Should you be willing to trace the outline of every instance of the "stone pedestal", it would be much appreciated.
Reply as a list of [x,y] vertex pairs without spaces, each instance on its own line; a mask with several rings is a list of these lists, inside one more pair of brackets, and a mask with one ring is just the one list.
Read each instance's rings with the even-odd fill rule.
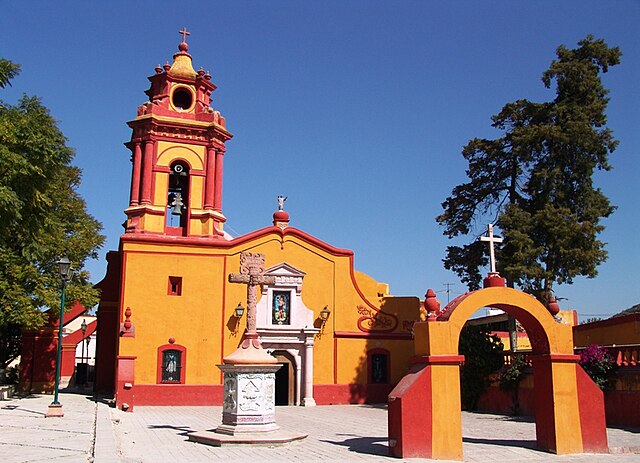
[[189,434],[189,440],[213,446],[232,445],[273,445],[284,444],[307,437],[306,434],[282,430],[275,422],[275,372],[282,366],[278,364],[225,364],[217,366],[224,372],[224,394],[222,424],[213,431],[196,432]]
[[224,372],[224,392],[222,424],[216,429],[217,433],[232,435],[250,432],[267,432],[279,429],[275,422],[275,373],[281,366],[280,364],[258,365],[225,364],[217,366]]
[[53,403],[48,406],[48,408],[47,412],[45,416],[48,417],[63,417],[64,415],[62,408],[62,404],[53,404]]

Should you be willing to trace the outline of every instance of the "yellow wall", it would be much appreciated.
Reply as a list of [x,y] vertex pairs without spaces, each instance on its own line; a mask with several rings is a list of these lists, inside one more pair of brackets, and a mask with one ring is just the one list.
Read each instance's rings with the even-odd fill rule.
[[640,344],[640,317],[636,316],[626,316],[624,317],[618,317],[583,325],[579,325],[574,328],[574,342],[577,347],[586,347],[592,344],[609,345]]
[[[239,302],[246,303],[246,285],[227,283],[228,274],[239,272],[241,251],[264,253],[266,257],[265,269],[285,262],[305,272],[301,296],[305,306],[314,311],[314,319],[326,305],[332,313],[322,334],[316,337],[314,349],[314,384],[334,384],[334,346],[337,350],[337,384],[367,383],[366,351],[375,347],[391,351],[390,376],[395,383],[407,372],[407,361],[413,351],[412,339],[338,339],[334,345],[334,331],[367,335],[357,327],[357,321],[362,315],[357,308],[365,307],[374,315],[379,306],[399,318],[394,333],[408,333],[410,326],[402,322],[416,320],[419,316],[419,302],[417,298],[395,298],[387,296],[388,287],[358,272],[354,277],[360,282],[360,290],[367,298],[362,297],[353,283],[350,254],[327,250],[291,233],[282,235],[275,227],[271,232],[229,248],[215,246],[215,242],[207,241],[206,245],[162,244],[124,242],[124,280],[121,311],[130,306],[136,330],[134,338],[121,338],[119,355],[136,355],[136,384],[155,384],[157,372],[157,348],[173,337],[176,343],[187,348],[186,363],[186,384],[220,384],[220,374],[215,365],[236,349],[246,322],[244,317],[237,332],[233,332],[234,323],[233,310]],[[182,296],[172,296],[167,294],[169,276],[182,276]]]

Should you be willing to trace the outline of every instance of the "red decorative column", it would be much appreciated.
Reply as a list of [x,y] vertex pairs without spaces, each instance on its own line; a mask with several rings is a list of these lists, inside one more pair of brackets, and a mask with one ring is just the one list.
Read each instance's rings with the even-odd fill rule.
[[212,209],[214,205],[214,180],[216,177],[216,152],[214,146],[209,146],[207,149],[206,172],[205,194],[204,209]]
[[130,204],[132,206],[138,205],[139,201],[140,187],[140,178],[142,158],[141,146],[139,142],[134,145],[132,164],[133,162],[133,168],[131,185]]
[[146,140],[144,148],[144,155],[142,169],[142,196],[140,202],[142,204],[151,204],[151,194],[152,172],[153,162],[152,164],[153,148],[153,140]]
[[[459,368],[464,359],[462,355],[427,355],[414,357],[408,374],[404,376],[388,396],[388,415],[389,455],[401,458],[422,458],[456,460],[462,460],[462,428],[460,414]],[[441,393],[442,389],[450,393],[448,399]]]
[[123,356],[119,355],[117,359],[116,398],[116,407],[124,411],[133,411],[135,398],[134,393],[134,380],[135,376],[134,371],[136,356]]
[[223,162],[224,150],[219,148],[216,150],[215,167],[215,183],[213,205],[214,210],[220,212],[222,211],[222,191],[223,169]]
[[77,344],[75,343],[64,342],[68,340],[64,338],[63,342],[62,346],[60,375],[61,379],[61,386],[64,387],[69,384],[69,382],[73,375],[75,371],[75,367],[76,349]]

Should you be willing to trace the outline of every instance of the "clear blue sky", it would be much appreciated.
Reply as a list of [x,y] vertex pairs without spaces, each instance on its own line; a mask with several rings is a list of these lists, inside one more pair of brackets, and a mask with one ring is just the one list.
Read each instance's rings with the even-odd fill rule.
[[180,40],[178,30],[185,26],[192,34],[188,40],[195,67],[211,71],[216,86],[213,106],[224,114],[234,138],[229,142],[225,165],[223,208],[230,233],[237,236],[271,224],[277,194],[285,194],[292,225],[339,247],[355,250],[356,268],[391,286],[392,294],[422,296],[429,286],[439,291],[452,282],[451,297],[466,290],[455,275],[441,265],[448,241],[434,220],[453,187],[466,180],[461,148],[473,137],[496,137],[489,120],[505,103],[521,98],[548,102],[555,92],[544,88],[540,79],[561,43],[571,47],[590,33],[623,50],[622,63],[604,76],[604,85],[611,90],[607,123],[621,143],[611,158],[613,171],[596,175],[596,183],[619,209],[604,224],[609,258],[595,279],[578,278],[572,286],[556,288],[563,309],[577,309],[581,317],[609,315],[640,302],[640,213],[638,179],[640,172],[640,3],[636,1],[401,1],[349,0],[312,2],[292,1],[0,1],[1,55],[22,65],[22,73],[0,97],[12,103],[23,93],[41,96],[78,154],[74,162],[84,170],[81,192],[91,213],[102,222],[108,239],[99,259],[87,265],[97,283],[105,273],[105,251],[117,248],[130,186],[130,153],[123,145],[132,135],[125,123],[134,118],[155,66],[171,59]]

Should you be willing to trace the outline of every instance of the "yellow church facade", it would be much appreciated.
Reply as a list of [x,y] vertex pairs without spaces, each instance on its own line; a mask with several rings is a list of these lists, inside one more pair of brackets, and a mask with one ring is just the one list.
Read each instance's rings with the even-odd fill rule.
[[413,323],[420,320],[420,301],[415,297],[392,297],[387,286],[354,269],[354,252],[332,246],[291,225],[281,196],[272,221],[258,221],[263,228],[233,239],[224,230],[225,217],[222,211],[223,164],[228,140],[232,139],[223,116],[211,107],[211,93],[216,89],[208,72],[194,70],[184,35],[171,65],[158,66],[150,79],[149,101],[138,107],[137,116],[129,125],[133,132],[127,147],[131,150],[132,172],[130,202],[125,211],[127,218],[118,251],[109,252],[107,275],[99,285],[103,294],[98,310],[98,339],[96,369],[96,390],[115,393],[118,407],[130,411],[136,405],[206,405],[222,403],[222,374],[217,365],[238,347],[246,326],[247,286],[228,282],[230,274],[239,272],[241,252],[261,253],[265,255],[265,273],[274,283],[260,285],[255,324],[263,347],[283,365],[276,374],[276,403],[308,406],[333,403],[384,402],[389,391],[406,374],[413,347]]

